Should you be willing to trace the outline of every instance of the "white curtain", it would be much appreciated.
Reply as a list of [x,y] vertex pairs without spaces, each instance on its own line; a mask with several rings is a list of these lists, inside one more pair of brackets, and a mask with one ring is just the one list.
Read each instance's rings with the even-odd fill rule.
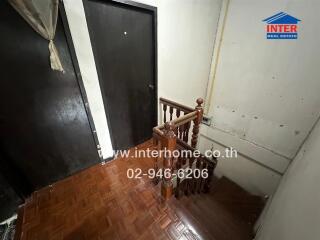
[[54,43],[54,40],[56,28],[58,13],[58,8],[59,0],[8,0],[9,2],[20,15],[28,22],[30,26],[44,38],[49,41],[50,63],[53,70],[64,72],[63,66],[62,66],[57,49]]

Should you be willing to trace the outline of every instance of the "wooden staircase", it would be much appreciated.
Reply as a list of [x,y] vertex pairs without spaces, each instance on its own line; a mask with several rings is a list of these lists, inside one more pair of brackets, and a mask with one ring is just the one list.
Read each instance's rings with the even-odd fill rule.
[[202,98],[197,99],[197,105],[194,109],[164,98],[160,98],[160,102],[163,111],[162,114],[163,124],[153,128],[153,142],[159,152],[163,151],[167,151],[167,155],[156,157],[154,167],[156,172],[162,169],[162,173],[170,173],[164,174],[159,178],[155,177],[155,183],[161,182],[161,193],[163,198],[167,200],[174,194],[178,199],[183,195],[205,193],[209,191],[213,175],[217,162],[216,158],[209,159],[202,154],[196,149],[198,140],[199,127],[203,117],[203,110],[202,106],[203,102]]
[[[172,156],[159,157],[155,159],[154,168],[157,172],[159,169],[171,171],[171,175],[153,179],[156,184],[161,182],[161,195],[163,199],[168,200],[175,206],[175,211],[181,214],[180,218],[190,220],[192,225],[198,227],[197,232],[201,235],[190,239],[206,239],[229,240],[231,239],[246,240],[254,238],[253,230],[253,226],[262,210],[264,206],[264,202],[261,197],[252,195],[230,180],[225,177],[217,180],[214,176],[214,170],[217,164],[217,158],[210,159],[201,154],[198,156],[185,157],[180,154],[178,157]],[[196,149],[198,140],[199,128],[203,116],[202,99],[197,99],[197,105],[194,109],[164,98],[160,98],[163,123],[153,129],[153,144],[158,151],[166,149],[172,152],[177,151],[180,153],[184,150],[188,150],[193,153],[198,150]],[[180,178],[176,173],[187,168],[192,169],[207,170],[209,176],[197,178],[193,177],[189,179]],[[170,198],[174,194],[176,199]]]
[[230,240],[249,240],[254,238],[253,227],[263,208],[264,202],[261,197],[252,195],[247,192],[235,183],[224,177],[220,179],[214,179],[210,190],[207,194],[186,196],[182,197],[178,200],[172,201],[176,212],[181,219],[187,219],[199,235],[197,239]]

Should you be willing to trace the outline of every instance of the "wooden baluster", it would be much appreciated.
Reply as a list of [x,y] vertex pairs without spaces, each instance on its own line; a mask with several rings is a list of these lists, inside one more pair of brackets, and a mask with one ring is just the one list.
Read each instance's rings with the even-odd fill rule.
[[179,133],[179,139],[183,140],[185,128],[185,124],[184,124],[180,126],[179,127],[179,131],[180,135]]
[[188,188],[188,179],[185,178],[182,183],[183,188],[182,191],[185,196],[186,194],[186,192]]
[[172,121],[173,117],[173,110],[174,108],[170,106],[169,109],[170,117],[170,121]]
[[[158,184],[160,179],[156,176],[159,169],[159,163],[161,162],[161,158],[160,154],[157,155],[159,156],[155,158],[154,168],[155,172],[155,176],[153,182],[155,183],[153,184]],[[158,140],[157,143],[157,150],[159,154],[161,150],[161,141]]]
[[[201,179],[200,184],[200,188],[199,193],[202,192],[204,192],[204,188],[206,180],[206,178],[205,180],[202,176],[202,174],[199,176],[201,176],[200,179]],[[202,168],[200,173],[202,173],[202,172],[204,169],[208,169],[207,167],[207,163],[204,159],[202,162]]]
[[[183,125],[182,129],[183,127],[182,135],[183,136],[181,136],[183,141],[185,141],[185,135],[187,128],[187,124],[189,123],[187,123],[183,124]],[[184,115],[186,115],[186,112],[184,112]]]
[[174,132],[176,137],[180,136],[179,135],[179,127],[175,127]]
[[188,143],[189,139],[189,133],[191,122],[187,122],[184,127],[184,132],[183,141],[187,143]]
[[181,113],[179,109],[176,109],[176,117],[179,118],[180,117],[180,113]]
[[[189,194],[189,185],[188,178],[184,178],[184,193],[187,197]],[[185,164],[187,163],[187,159],[188,161],[188,166],[190,162],[190,161],[189,157],[188,160],[187,158]],[[188,171],[185,171],[185,175],[189,174],[188,173]]]
[[172,195],[173,189],[172,181],[171,177],[173,165],[173,158],[172,153],[176,148],[176,136],[174,133],[174,127],[175,129],[174,123],[168,121],[165,125],[164,137],[163,141],[164,141],[162,146],[169,152],[172,154],[166,154],[166,156],[164,156],[164,161],[163,172],[165,172],[167,168],[168,169],[170,170],[170,176],[165,175],[163,179],[162,178],[161,194],[164,200],[168,200]]
[[[179,127],[181,126],[177,127],[176,131],[177,129],[176,133],[177,131],[176,135],[179,139],[180,138],[181,132],[181,127]],[[176,118],[179,118],[180,116],[180,110],[178,109],[176,109]]]
[[196,148],[198,140],[199,126],[202,120],[203,114],[203,109],[201,105],[203,103],[203,99],[202,98],[198,98],[197,101],[197,105],[195,109],[196,111],[197,109],[197,117],[198,118],[194,119],[193,133],[192,135],[191,146],[194,148]]
[[208,177],[205,182],[204,185],[204,192],[207,193],[210,191],[211,184],[213,176],[214,170],[216,166],[216,162],[211,162],[209,163],[208,164]]
[[[186,183],[185,195],[188,196],[189,196],[192,191],[193,187],[193,179],[191,178],[192,179],[188,178],[190,179],[185,179]],[[192,156],[189,160],[189,168],[192,170],[193,163],[195,159]],[[187,174],[190,173],[190,169],[187,173]],[[192,177],[193,173],[192,172],[190,176]]]
[[175,196],[178,200],[180,197],[180,181],[181,181],[179,177],[178,171],[179,171],[180,168],[181,170],[181,164],[182,160],[181,156],[181,152],[180,150],[180,155],[177,162],[176,169],[177,170],[176,175],[177,183],[175,192]]
[[204,168],[204,163],[203,159],[199,159],[200,164],[199,166],[200,174],[200,178],[198,179],[197,192],[197,193],[201,193],[202,189],[202,181],[201,172]]
[[[159,151],[158,147],[158,143],[160,142],[156,136],[157,135],[153,133],[153,139],[152,137],[153,142],[153,146],[157,148],[158,152]],[[157,172],[156,168],[158,165],[158,158],[155,158],[154,165],[155,172],[156,170]],[[153,179],[155,184],[156,184],[156,183],[155,179]]]
[[[193,189],[192,193],[194,194],[198,192],[199,184],[199,180],[198,178],[194,178],[193,185]],[[196,169],[202,170],[201,169],[201,160],[202,159],[198,158],[196,160]]]
[[182,165],[185,165],[187,162],[187,157],[184,157],[182,160]]
[[166,117],[167,105],[165,104],[163,104],[163,115],[164,123],[168,122],[166,121]]
[[158,140],[155,134],[153,134],[153,139],[152,137],[153,142],[153,146],[157,146],[158,142]]

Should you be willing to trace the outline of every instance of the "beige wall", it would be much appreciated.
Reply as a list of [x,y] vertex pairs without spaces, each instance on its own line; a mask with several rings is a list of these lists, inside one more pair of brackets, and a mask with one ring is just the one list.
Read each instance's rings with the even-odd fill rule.
[[[245,157],[238,161],[221,159],[217,170],[238,182],[249,191],[260,194],[272,194],[281,176],[285,171],[308,135],[319,114],[320,104],[320,97],[319,92],[320,86],[319,75],[320,49],[317,45],[320,41],[320,32],[314,31],[317,27],[318,11],[320,7],[320,2],[313,0],[308,1],[288,0],[266,0],[256,1],[252,0],[230,1],[224,0],[219,25],[219,31],[213,60],[207,97],[208,115],[213,117],[213,125],[209,127],[203,127],[201,132],[204,137],[202,143],[211,148],[223,145],[234,147]],[[299,40],[266,40],[265,24],[262,20],[282,11],[302,20],[298,26]],[[252,187],[253,183],[260,183],[259,187]],[[207,139],[212,139],[208,144]],[[257,174],[258,168],[261,174]],[[223,25],[224,15],[226,18]]]
[[262,227],[258,233],[257,240],[268,240],[272,239],[291,240],[299,240],[303,239],[312,240],[318,240],[320,237],[320,230],[319,226],[320,220],[320,212],[319,208],[320,198],[319,184],[320,180],[320,163],[319,159],[320,153],[320,122],[318,122],[312,133],[294,160],[283,178],[266,214],[262,221]]

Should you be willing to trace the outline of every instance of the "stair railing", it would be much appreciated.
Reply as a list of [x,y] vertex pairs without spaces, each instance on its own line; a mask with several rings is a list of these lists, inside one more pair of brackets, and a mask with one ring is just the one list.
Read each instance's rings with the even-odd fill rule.
[[[175,151],[189,150],[191,153],[195,153],[198,140],[199,128],[203,115],[203,110],[202,105],[203,101],[201,98],[197,99],[197,105],[194,109],[164,98],[160,98],[160,102],[163,112],[163,124],[153,128],[153,138],[154,144],[159,152],[165,149],[168,155],[156,157],[154,167],[156,173],[160,169],[162,169],[162,173],[171,173],[169,174],[163,174],[162,179],[155,177],[155,183],[158,183],[161,179],[161,195],[166,200],[172,196],[174,190],[172,179],[174,175],[176,180],[175,196],[179,198],[183,192],[186,195],[210,191],[209,190],[214,168],[216,165],[216,159],[210,160],[201,154],[198,158],[193,156],[187,157],[183,157],[180,153],[179,157],[175,157],[173,153]],[[178,173],[180,169],[185,169],[187,166],[190,170],[195,167],[200,170],[204,169],[208,169],[208,177],[204,178],[181,179]],[[174,112],[176,117],[174,119]]]

